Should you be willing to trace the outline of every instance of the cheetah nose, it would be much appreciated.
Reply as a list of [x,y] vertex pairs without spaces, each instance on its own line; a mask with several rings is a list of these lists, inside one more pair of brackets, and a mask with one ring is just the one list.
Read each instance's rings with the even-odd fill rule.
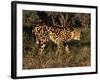
[[80,40],[80,38],[76,37],[78,38],[74,38],[74,40]]
[[77,37],[75,38],[73,39],[75,40],[79,40],[81,39]]

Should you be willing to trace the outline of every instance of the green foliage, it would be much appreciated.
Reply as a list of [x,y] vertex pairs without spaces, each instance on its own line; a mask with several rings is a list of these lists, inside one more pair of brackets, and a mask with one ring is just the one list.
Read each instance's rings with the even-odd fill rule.
[[36,21],[39,17],[37,15],[35,11],[23,10],[23,26],[26,27],[32,27],[34,22],[36,22]]

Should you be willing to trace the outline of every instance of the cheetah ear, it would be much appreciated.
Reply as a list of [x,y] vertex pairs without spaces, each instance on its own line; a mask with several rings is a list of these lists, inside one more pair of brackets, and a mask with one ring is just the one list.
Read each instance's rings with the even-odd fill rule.
[[73,32],[74,28],[74,27],[70,26],[70,28]]
[[77,29],[78,30],[80,30],[80,27],[76,27],[75,29],[75,27],[71,27],[73,31]]

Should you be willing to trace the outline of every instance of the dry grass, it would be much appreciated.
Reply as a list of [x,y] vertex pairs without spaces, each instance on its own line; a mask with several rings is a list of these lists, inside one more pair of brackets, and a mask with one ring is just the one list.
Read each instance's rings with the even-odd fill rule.
[[[90,39],[91,41],[90,32],[90,28],[91,30],[90,23],[91,25],[90,21],[91,19],[90,14],[85,14],[87,13],[83,14],[78,13],[80,14],[74,14],[77,15],[79,17],[79,21],[81,21],[83,26],[82,28],[81,26],[81,40],[77,42],[78,41],[72,41],[68,43],[70,51],[69,55],[68,53],[61,54],[63,53],[57,54],[55,54],[56,50],[57,50],[57,46],[53,43],[52,42],[48,43],[48,44],[45,49],[43,54],[41,55],[40,55],[37,53],[36,53],[38,49],[37,48],[37,44],[36,46],[35,40],[32,36],[31,34],[31,30],[26,29],[24,32],[24,28],[32,28],[33,24],[32,22],[37,20],[38,18],[38,16],[35,11],[24,11],[23,14],[23,22],[24,22],[26,23],[23,23],[23,59],[22,57],[23,61],[23,69],[37,69],[48,68],[52,68],[69,67],[76,67],[87,66],[91,66],[91,51],[90,44],[91,46]],[[73,22],[73,18],[72,17],[71,22]],[[27,15],[29,16],[27,19]],[[68,13],[65,14],[69,15]],[[71,12],[70,14],[72,14]],[[28,21],[26,22],[24,21]],[[75,19],[74,20],[75,22]]]
[[[24,49],[23,58],[23,69],[34,69],[49,68],[54,68],[69,67],[73,67],[84,66],[88,66],[92,65],[90,63],[90,48],[87,46],[81,46],[83,47],[79,46],[71,45],[70,48],[70,52],[68,55],[67,53],[61,54],[63,53],[59,54],[55,54],[56,50],[57,49],[55,45],[52,44],[54,43],[47,44],[50,45],[46,47],[43,54],[41,55],[37,53],[37,54],[35,53],[36,45],[32,46],[34,47],[25,51]],[[53,49],[52,47],[53,45]]]

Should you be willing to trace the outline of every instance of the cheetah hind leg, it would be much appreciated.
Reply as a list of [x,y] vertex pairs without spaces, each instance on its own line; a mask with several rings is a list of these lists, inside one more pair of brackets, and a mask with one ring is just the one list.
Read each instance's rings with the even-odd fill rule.
[[45,44],[43,44],[43,46],[42,44],[38,50],[38,52],[41,56],[42,55],[45,47]]
[[57,48],[56,55],[60,55],[64,53],[65,52],[64,45],[62,44],[58,45],[57,44]]

